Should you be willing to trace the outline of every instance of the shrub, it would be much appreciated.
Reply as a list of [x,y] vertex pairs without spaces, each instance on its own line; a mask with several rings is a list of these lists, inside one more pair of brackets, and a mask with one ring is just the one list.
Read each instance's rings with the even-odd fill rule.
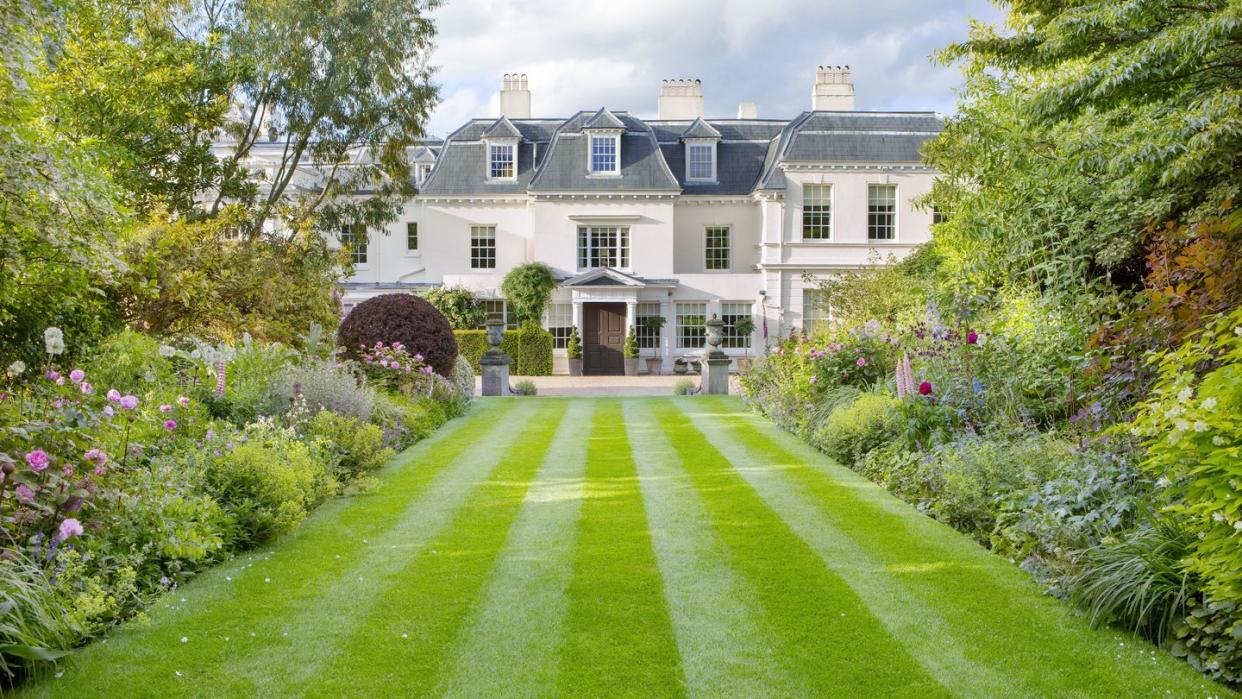
[[369,421],[376,402],[377,393],[346,366],[320,360],[310,360],[303,364],[286,366],[272,377],[261,412],[268,416],[282,415],[290,409],[292,400],[296,395],[304,399],[306,407],[312,415],[323,409],[354,417],[362,421]]
[[640,353],[635,331],[632,326],[627,333],[624,341],[623,350],[623,356],[628,359],[634,359],[639,357]]
[[51,574],[26,555],[13,550],[0,558],[0,688],[17,685],[25,678],[41,675],[42,671],[70,652],[85,634],[85,630],[72,614],[70,607]]
[[224,344],[216,345],[192,339],[193,348],[187,351],[175,350],[174,355],[194,366],[192,381],[198,385],[197,395],[214,417],[228,420],[239,427],[248,424],[265,413],[274,378],[280,375],[298,356],[292,349],[280,344],[255,342],[246,334],[240,343],[233,345]]
[[471,290],[461,286],[440,286],[426,293],[425,298],[443,314],[453,329],[476,329],[484,325],[486,318],[485,308]]
[[260,424],[250,426],[232,447],[220,450],[220,454],[205,454],[204,473],[206,487],[233,517],[237,524],[236,541],[244,545],[256,544],[294,529],[331,488],[322,457],[298,439],[292,430]]
[[692,380],[686,379],[678,380],[674,385],[673,390],[674,395],[691,395],[695,393],[698,387]]
[[[506,330],[500,348],[510,356],[512,361],[511,370],[514,375],[541,376],[552,374],[552,338],[550,333],[536,326],[528,325],[516,330]],[[457,330],[453,332],[457,339],[461,354],[476,372],[480,371],[479,361],[489,348],[484,330]]]
[[568,358],[573,359],[582,359],[582,349],[581,338],[577,326],[573,326],[569,337],[567,341],[566,353]]
[[516,383],[513,387],[513,391],[516,395],[525,396],[534,396],[538,392],[536,384],[532,381],[528,380],[523,380]]
[[458,353],[458,347],[448,320],[427,300],[411,294],[394,293],[380,295],[364,301],[353,309],[342,322],[338,331],[337,341],[349,357],[356,359],[378,342],[390,345],[400,342],[411,353],[422,355],[426,363],[442,376],[450,376]]
[[386,442],[399,448],[405,448],[428,436],[452,416],[449,411],[453,406],[422,397],[409,397],[397,395],[385,396],[378,407],[377,416],[383,420]]
[[453,378],[453,382],[462,396],[468,399],[473,398],[475,387],[475,373],[468,360],[462,356],[458,356],[455,366]]
[[519,324],[538,323],[557,283],[551,269],[545,264],[537,262],[529,262],[513,268],[504,278],[501,285],[501,292],[510,305]]
[[853,402],[838,406],[821,425],[812,438],[813,443],[842,464],[853,464],[860,460],[870,451],[891,440],[899,430],[894,407],[898,401],[892,397],[871,393],[861,393]]
[[1176,656],[1186,658],[1192,666],[1219,681],[1236,686],[1242,682],[1242,613],[1236,603],[1192,600],[1188,604],[1188,613],[1174,622],[1171,636],[1168,640],[1170,651]]
[[335,468],[330,470],[331,476],[337,480],[344,481],[352,480],[378,469],[394,456],[394,451],[384,446],[384,433],[379,426],[361,422],[352,417],[338,414],[328,410],[322,410],[304,426],[304,433],[308,440],[318,443],[322,449],[332,455]]

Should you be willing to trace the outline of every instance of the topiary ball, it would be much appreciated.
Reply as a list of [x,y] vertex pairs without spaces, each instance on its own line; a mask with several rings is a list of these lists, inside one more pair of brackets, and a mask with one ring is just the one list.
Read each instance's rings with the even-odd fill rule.
[[452,377],[459,348],[448,320],[429,301],[411,294],[394,293],[376,296],[355,306],[340,324],[336,341],[350,358],[357,359],[363,354],[363,349],[372,347],[379,341],[389,346],[400,341],[410,354],[421,354],[426,362],[437,373],[447,378]]

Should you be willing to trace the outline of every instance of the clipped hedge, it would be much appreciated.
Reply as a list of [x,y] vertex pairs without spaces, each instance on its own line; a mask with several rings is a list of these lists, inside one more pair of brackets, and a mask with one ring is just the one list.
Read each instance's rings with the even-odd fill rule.
[[[541,328],[532,326],[514,330],[506,330],[500,348],[508,353],[512,361],[510,369],[512,375],[537,376],[551,375],[553,362],[552,357],[553,339],[550,333]],[[480,371],[479,361],[488,348],[485,330],[454,330],[460,356],[465,358],[476,372]]]

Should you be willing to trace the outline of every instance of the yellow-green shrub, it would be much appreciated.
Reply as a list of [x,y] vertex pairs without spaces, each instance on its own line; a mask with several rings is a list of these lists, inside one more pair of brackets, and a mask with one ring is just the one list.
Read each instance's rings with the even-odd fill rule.
[[813,433],[813,442],[825,452],[842,463],[851,464],[859,461],[870,451],[886,443],[895,437],[899,428],[894,409],[899,401],[889,396],[872,393],[861,393],[854,401],[838,406]]
[[355,418],[323,409],[305,427],[306,438],[317,442],[321,449],[332,455],[335,468],[332,475],[339,481],[351,480],[383,466],[396,453],[384,445],[384,432],[379,426],[361,422]]

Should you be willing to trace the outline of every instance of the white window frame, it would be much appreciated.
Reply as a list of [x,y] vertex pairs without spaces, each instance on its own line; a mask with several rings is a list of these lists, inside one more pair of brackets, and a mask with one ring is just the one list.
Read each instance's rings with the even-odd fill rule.
[[[815,243],[832,242],[835,238],[835,200],[836,188],[832,183],[818,182],[802,183],[802,196],[801,219],[799,227],[799,236],[802,241]],[[828,237],[806,237],[806,210],[808,198],[808,191],[814,191],[822,188],[827,188],[828,226]]]
[[[866,225],[867,241],[871,243],[894,243],[898,240],[900,200],[900,194],[898,185],[886,182],[868,182],[867,187],[867,221]],[[892,201],[892,236],[887,238],[872,238],[871,213],[872,189],[880,187],[891,190],[893,196]]]
[[553,350],[566,350],[570,332],[574,326],[573,317],[573,304],[569,302],[553,302],[548,304],[544,314],[544,326],[553,336]]
[[[611,267],[615,269],[627,271],[631,269],[632,259],[630,226],[596,225],[579,225],[577,229],[576,242],[576,253],[575,257],[578,271],[583,271],[600,267]],[[611,251],[611,255],[616,261],[617,265],[591,265],[595,250],[596,230],[602,231],[609,230],[616,230],[616,242]]]
[[635,307],[635,334],[640,350],[659,350],[661,342],[660,340],[661,330],[653,330],[643,325],[641,321],[647,317],[662,317],[660,301],[639,301]]
[[[747,301],[721,301],[720,320],[725,321],[726,317],[733,316],[739,318],[750,318],[753,323],[754,317],[754,303]],[[722,330],[723,334],[722,349],[739,349],[744,350],[751,349],[753,334],[742,336],[736,335],[732,323],[726,321],[725,326]],[[738,307],[745,307],[747,313],[728,313],[729,310],[742,310]],[[740,344],[731,344],[739,341]]]
[[[685,139],[685,178],[686,182],[707,183],[715,183],[717,179],[717,139]],[[695,148],[708,148],[710,160],[710,176],[693,176],[691,170],[691,151]]]
[[[706,346],[706,333],[705,322],[707,318],[707,303],[703,301],[684,301],[674,303],[674,341],[677,349],[701,349]],[[692,326],[683,325],[682,321],[683,315],[701,315],[703,323],[700,327],[703,333],[697,344],[688,345],[684,344],[685,336],[682,329]],[[683,314],[682,309],[689,306],[696,306],[701,308],[701,313],[695,314]]]
[[805,333],[812,333],[827,328],[830,317],[828,310],[823,307],[822,291],[818,289],[808,288],[802,290],[802,328]]
[[[516,139],[491,139],[486,142],[486,178],[488,182],[512,182],[516,181],[518,162],[517,143]],[[511,175],[493,175],[493,149],[507,149],[510,157]]]
[[[369,229],[363,224],[355,224],[342,225],[339,239],[342,246],[349,248],[350,260],[356,270],[364,270],[369,268]],[[361,246],[354,246],[355,236],[359,236],[362,242]]]
[[433,165],[430,163],[419,163],[415,165],[416,180],[416,184],[420,186],[425,183],[430,175]]
[[[732,229],[731,225],[725,224],[710,224],[704,226],[704,271],[709,273],[728,272],[732,272]],[[722,268],[714,268],[709,265],[710,260],[709,253],[709,232],[715,230],[723,230],[725,231],[725,266]]]
[[[605,131],[587,132],[587,146],[586,151],[588,172],[593,175],[619,175],[620,171],[621,149],[621,130],[609,130]],[[597,170],[593,159],[594,143],[598,140],[612,140],[614,155],[613,168]]]
[[[418,221],[406,221],[405,248],[405,256],[419,256],[421,253],[421,236],[418,227]],[[415,247],[411,248],[409,245],[410,230],[410,226],[414,226]]]
[[[497,268],[498,258],[497,235],[497,226],[493,224],[470,224],[469,229],[469,257],[471,270],[493,270]],[[485,259],[475,254],[476,248],[475,241],[491,239],[491,247],[492,253],[490,266],[477,266],[476,261]],[[482,232],[486,235],[477,235]]]

